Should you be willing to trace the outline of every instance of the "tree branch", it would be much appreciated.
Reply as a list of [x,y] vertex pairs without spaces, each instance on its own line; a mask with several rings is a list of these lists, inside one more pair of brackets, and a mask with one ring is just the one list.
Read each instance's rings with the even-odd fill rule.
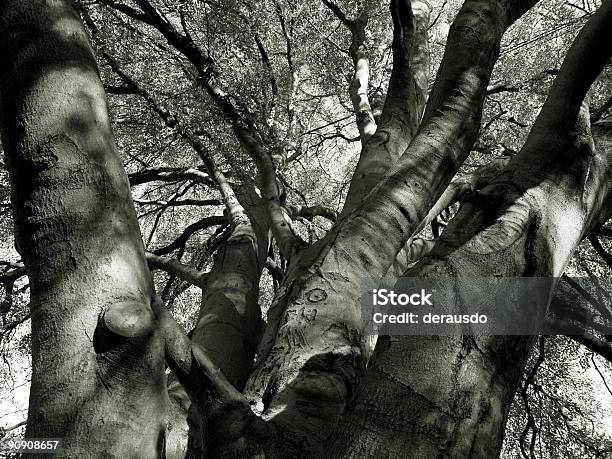
[[181,235],[176,238],[173,242],[166,246],[152,251],[156,255],[164,255],[182,247],[194,233],[208,228],[213,226],[217,226],[227,224],[227,217],[221,215],[217,216],[205,217],[198,221],[187,226]]
[[0,438],[3,438],[6,433],[17,429],[26,425],[27,421],[26,422],[25,420],[18,423],[8,427],[4,428],[0,428]]
[[486,95],[492,95],[497,94],[503,92],[519,92],[519,87],[515,86],[511,86],[504,84],[494,84],[488,86],[486,91]]
[[272,93],[272,100],[271,117],[273,117],[274,104],[278,96],[278,85],[276,80],[275,73],[273,68],[267,51],[259,34],[260,33],[254,32],[254,38],[263,63],[267,71],[271,89]]
[[[540,336],[538,342],[538,356],[532,368],[527,375],[523,384],[521,387],[521,394],[527,416],[527,423],[519,438],[519,444],[522,455],[526,459],[535,459],[534,450],[538,431],[533,414],[530,408],[528,393],[529,386],[533,384],[538,370],[545,358],[545,336]],[[529,448],[529,456],[526,452],[524,442],[530,430],[531,432],[531,436]]]
[[427,2],[420,0],[394,0],[389,3],[394,26],[392,47],[393,53],[393,66],[387,94],[375,133],[362,149],[359,160],[351,181],[344,207],[341,214],[346,215],[357,207],[368,192],[378,184],[403,154],[418,129],[427,96],[429,69],[429,53],[427,25],[431,9]]
[[340,7],[330,0],[322,0],[322,1],[342,23],[350,29],[354,25],[354,21],[348,19],[347,17],[340,8]]
[[170,182],[176,182],[190,180],[212,187],[215,185],[210,176],[200,169],[194,168],[183,168],[162,167],[158,168],[144,169],[127,175],[131,186],[134,186],[155,181]]
[[573,289],[590,304],[604,317],[606,321],[612,322],[612,313],[592,295],[587,291],[578,283],[568,276],[563,273],[562,279]]
[[26,269],[24,264],[20,263],[4,261],[0,261],[0,266],[6,266],[7,270],[0,275],[0,283],[7,284],[7,283],[12,285],[16,280],[23,276],[27,275]]
[[612,364],[612,343],[589,333],[585,333],[581,335],[569,335],[570,338],[583,345],[592,351],[596,353],[605,359]]
[[287,209],[289,213],[290,218],[294,220],[299,217],[304,218],[308,220],[312,220],[316,216],[320,216],[325,218],[333,222],[337,221],[338,213],[332,209],[324,206],[298,206],[289,206]]
[[[213,457],[239,450],[245,446],[236,441],[244,435],[257,439],[270,438],[269,426],[254,414],[245,398],[229,381],[203,348],[189,339],[186,333],[164,306],[160,298],[156,295],[151,306],[156,316],[158,326],[164,337],[166,358],[170,367],[186,390],[200,416],[204,417],[204,410],[207,410],[207,415],[222,418],[229,412],[233,415],[230,422],[216,423],[213,419],[207,426],[208,433],[207,438],[215,438],[215,443],[205,443],[206,439],[200,439]],[[215,424],[220,425],[219,429],[215,429]],[[221,450],[222,454],[217,454],[217,450]]]
[[[612,390],[608,384],[605,378],[605,377],[600,370],[594,357],[594,353],[591,356],[591,362],[592,362],[595,369],[599,375],[604,385],[611,396],[612,396]],[[610,361],[609,358],[608,361]]]
[[147,15],[143,12],[124,4],[116,2],[112,0],[97,0],[102,4],[112,8],[120,12],[133,19],[150,24],[150,21]]
[[[147,15],[152,25],[165,37],[168,42],[189,59],[198,72],[197,82],[205,89],[222,112],[229,120],[240,143],[256,163],[261,178],[264,201],[273,233],[285,257],[289,260],[299,246],[299,241],[290,229],[280,203],[280,195],[276,178],[275,165],[269,152],[264,148],[263,141],[252,117],[245,106],[236,99],[231,97],[219,87],[213,84],[212,79],[213,61],[205,56],[189,36],[181,36],[169,22],[164,20],[147,0],[136,0],[139,5]],[[230,206],[230,215],[235,215],[244,220],[245,216],[228,184],[214,165],[211,157],[200,140],[187,129],[178,123],[175,116],[155,102],[153,97],[122,71],[112,57],[109,63],[125,82],[135,88],[141,95],[147,99],[153,108],[162,118],[168,127],[174,128],[189,141],[200,155],[214,180],[220,184],[220,190],[226,204]]]
[[200,199],[187,199],[174,201],[156,200],[146,200],[133,198],[133,202],[140,205],[146,206],[150,205],[164,207],[189,206],[216,206],[224,204],[220,200],[216,199],[198,200]]
[[427,26],[431,11],[429,4],[425,1],[419,0],[394,0],[389,3],[394,26],[394,32],[392,45],[393,55],[393,67],[389,83],[389,88],[380,124],[394,135],[405,137],[405,141],[399,149],[403,152],[418,129],[425,104],[428,88],[429,66],[429,48]]
[[171,23],[161,16],[159,12],[155,9],[148,0],[136,0],[136,2],[142,9],[146,16],[144,22],[156,28],[165,37],[169,44],[180,50],[187,58],[195,64],[198,69],[206,67],[212,64],[212,60],[202,52],[194,42],[189,35],[183,35],[178,32]]
[[200,271],[187,265],[183,264],[175,258],[168,258],[160,256],[150,252],[146,252],[146,259],[150,270],[161,270],[166,272],[172,276],[178,277],[188,283],[204,289],[206,285],[208,274]]
[[361,11],[355,20],[348,20],[344,14],[336,4],[328,0],[323,0],[323,2],[341,21],[349,30],[351,34],[351,43],[349,49],[349,53],[353,62],[353,75],[349,85],[349,93],[355,114],[357,127],[360,133],[361,142],[363,147],[369,139],[376,131],[376,124],[368,96],[369,68],[369,61],[366,48],[366,29],[369,19],[369,14],[370,5],[366,2]]
[[593,247],[606,264],[611,271],[612,269],[612,255],[607,252],[602,245],[596,235],[590,234],[588,237],[588,239],[591,243]]
[[[289,275],[283,282],[290,292],[274,304],[268,317],[267,333],[258,356],[259,364],[245,392],[256,401],[265,393],[265,408],[267,413],[283,411],[283,416],[273,418],[277,427],[299,439],[300,446],[319,447],[321,439],[329,435],[329,428],[344,411],[351,393],[356,390],[368,352],[368,347],[357,339],[363,327],[360,317],[361,295],[368,287],[363,284],[364,279],[379,279],[383,277],[406,242],[448,185],[471,148],[480,127],[480,117],[486,89],[504,30],[524,9],[516,6],[529,6],[536,1],[504,0],[467,0],[451,31],[443,64],[438,78],[437,101],[433,102],[435,116],[431,116],[388,176],[373,185],[370,192],[345,218],[341,218],[321,241],[308,254],[312,257],[314,269],[299,273],[299,282]],[[314,308],[325,312],[323,318],[311,321],[295,314],[294,304],[309,304],[323,300],[325,305],[342,305],[328,314],[329,307]],[[343,348],[333,355],[333,367],[318,360],[311,367],[309,357],[327,355],[331,339],[321,335],[321,328],[338,327],[333,340]],[[307,336],[309,352],[305,355],[292,342]],[[323,419],[310,415],[318,408],[329,410],[330,415]],[[340,278],[333,275],[338,269],[347,274]],[[305,427],[314,434],[307,436],[300,434]],[[352,182],[363,180],[362,176],[356,175]]]

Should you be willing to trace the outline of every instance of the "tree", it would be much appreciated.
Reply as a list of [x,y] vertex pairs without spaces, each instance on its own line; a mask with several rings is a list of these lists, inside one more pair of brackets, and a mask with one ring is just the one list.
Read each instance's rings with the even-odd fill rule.
[[[576,37],[558,70],[542,108],[518,153],[499,157],[470,173],[454,177],[491,126],[508,112],[503,108],[482,125],[487,95],[514,91],[513,86],[490,83],[505,31],[537,2],[533,0],[466,0],[451,25],[435,82],[428,89],[429,29],[437,20],[426,1],[391,0],[393,67],[387,80],[372,58],[373,22],[381,21],[382,8],[373,2],[343,5],[326,0],[315,6],[270,1],[259,7],[249,3],[116,1],[79,2],[80,12],[103,65],[103,87],[81,18],[69,1],[10,0],[0,7],[2,34],[2,138],[10,175],[15,241],[30,282],[33,374],[26,436],[64,437],[66,456],[132,455],[136,444],[142,456],[244,456],[264,453],[272,457],[319,456],[495,457],[500,454],[508,413],[535,339],[521,336],[383,337],[375,345],[364,335],[359,297],[384,276],[444,277],[515,276],[560,277],[582,239],[596,236],[611,215],[609,102],[590,112],[587,93],[610,60],[610,41],[612,2],[604,1]],[[310,150],[338,140],[362,145],[340,212],[324,203],[293,205],[295,169],[291,164]],[[320,97],[317,92],[337,85],[340,67],[312,76],[304,49],[321,41],[306,33],[333,19],[346,31],[350,69],[348,96],[358,136],[350,138],[337,122],[344,96]],[[155,117],[166,130],[143,128],[127,117],[128,129],[146,132],[126,134],[117,115],[118,137],[128,155],[135,138],[150,138],[153,151],[165,135],[183,143],[173,151],[136,155],[139,168],[126,175],[118,156],[107,114],[105,92],[128,97],[113,107],[118,114],[141,106],[143,119]],[[168,310],[186,282],[202,289],[201,304],[188,336]],[[168,245],[148,250],[172,223],[161,229],[165,212],[192,206],[206,209]],[[160,57],[129,61],[130,51],[108,38],[119,29],[126,39],[150,42]],[[151,187],[135,204],[154,208],[141,214],[141,227],[150,231],[144,246],[128,187],[158,183],[171,185],[170,194]],[[271,277],[275,296],[262,321],[260,283],[266,271]],[[586,335],[579,338],[598,354],[610,356],[608,340]],[[442,235],[436,234],[440,213],[460,201]],[[158,296],[148,269],[164,271]],[[195,233],[209,233],[209,240],[188,246]],[[431,223],[435,239],[419,238]],[[593,247],[606,259],[606,248],[594,241]],[[162,58],[167,60],[163,72],[154,72]],[[300,18],[313,18],[310,30]],[[226,44],[226,53],[214,46],[214,42]],[[329,39],[321,46],[338,46]]]
[[[76,10],[68,2],[7,2],[2,5],[0,15],[6,32],[2,45],[2,137],[11,178],[11,199],[15,211],[16,243],[31,280],[32,352],[33,369],[27,437],[66,437],[67,454],[99,454],[104,451],[118,455],[137,439],[143,454],[154,456],[159,449],[163,435],[164,404],[167,398],[160,333],[154,330],[154,317],[151,311],[152,283],[144,260],[144,252],[124,170],[115,150],[106,109],[105,96],[88,40]],[[106,321],[98,321],[103,310]],[[132,415],[135,422],[125,423]]]

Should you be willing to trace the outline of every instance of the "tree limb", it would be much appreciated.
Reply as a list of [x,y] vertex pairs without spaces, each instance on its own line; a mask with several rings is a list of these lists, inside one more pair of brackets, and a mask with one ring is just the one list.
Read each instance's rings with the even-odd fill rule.
[[349,20],[335,3],[329,0],[323,0],[323,2],[341,21],[349,30],[351,34],[351,43],[349,49],[349,53],[353,63],[353,75],[349,85],[349,93],[355,114],[356,118],[356,122],[363,147],[376,130],[376,124],[368,96],[369,68],[369,61],[366,49],[366,29],[369,19],[369,10],[371,6],[366,2],[358,16],[353,20]]
[[205,200],[193,199],[187,199],[174,201],[156,200],[146,200],[133,198],[133,202],[140,205],[146,206],[150,205],[164,207],[189,206],[215,206],[222,205],[221,201],[217,199],[209,199]]
[[595,234],[589,234],[588,239],[592,245],[595,250],[603,260],[606,264],[611,271],[612,269],[612,255],[608,253],[602,245],[598,238]]
[[213,226],[217,226],[227,224],[227,217],[221,215],[215,216],[205,217],[196,222],[189,225],[185,229],[174,241],[166,246],[152,251],[156,255],[165,255],[183,246],[194,233],[208,228]]
[[190,180],[210,186],[214,186],[214,183],[209,175],[202,170],[195,168],[183,168],[162,167],[158,168],[144,169],[127,175],[131,186],[134,186],[154,181],[171,182]]
[[403,154],[418,129],[427,96],[429,69],[429,54],[427,25],[431,8],[427,2],[420,0],[393,0],[390,4],[394,27],[392,47],[393,53],[393,67],[389,83],[389,88],[375,133],[362,149],[349,189],[341,215],[346,215],[357,207],[368,192],[378,184]]
[[332,209],[324,206],[314,205],[316,206],[302,206],[298,205],[296,206],[289,206],[287,209],[289,213],[289,217],[294,220],[300,217],[304,218],[308,220],[312,220],[316,216],[320,216],[325,218],[333,222],[337,221],[338,213]]
[[178,277],[188,283],[204,289],[206,285],[208,274],[184,264],[175,258],[168,258],[157,255],[151,252],[146,252],[146,259],[150,270],[161,270],[166,272],[172,276]]
[[[156,295],[151,306],[156,315],[157,325],[164,336],[166,359],[170,367],[186,390],[201,417],[206,409],[209,419],[222,418],[229,412],[234,416],[227,422],[219,423],[222,429],[215,429],[215,421],[207,425],[208,433],[207,438],[214,438],[214,442],[205,443],[206,439],[201,440],[208,452],[218,457],[245,447],[238,440],[244,435],[253,436],[261,440],[269,437],[270,427],[253,413],[246,399],[229,381],[203,348],[189,339],[185,332],[164,306],[160,298]],[[218,449],[224,453],[217,456]]]
[[[212,82],[213,68],[213,61],[200,50],[196,43],[188,36],[181,35],[172,24],[165,20],[147,0],[137,0],[138,4],[147,15],[150,22],[166,39],[194,65],[198,74],[197,82],[205,89],[222,112],[229,120],[240,143],[246,151],[255,161],[260,175],[262,192],[272,231],[285,257],[289,260],[299,246],[299,240],[293,233],[288,225],[280,203],[280,195],[276,177],[275,166],[270,152],[266,151],[263,140],[253,118],[244,104],[232,97]],[[110,64],[126,83],[136,88],[139,94],[143,95],[162,118],[168,127],[174,128],[190,141],[203,160],[209,171],[214,168],[215,172],[210,174],[216,182],[222,181],[221,192],[227,205],[231,202],[230,216],[240,211],[227,182],[219,174],[202,142],[183,126],[178,124],[175,116],[155,102],[152,96],[121,70],[111,57]]]
[[348,19],[347,17],[337,4],[330,0],[322,0],[322,1],[342,23],[350,29],[354,25],[354,21]]
[[515,86],[511,86],[504,84],[499,83],[497,84],[489,85],[487,88],[486,94],[488,95],[492,95],[497,94],[503,92],[519,92],[519,87]]
[[612,363],[612,343],[589,333],[585,333],[581,335],[569,335],[570,338],[583,345],[592,351],[596,353],[607,360],[608,362]]

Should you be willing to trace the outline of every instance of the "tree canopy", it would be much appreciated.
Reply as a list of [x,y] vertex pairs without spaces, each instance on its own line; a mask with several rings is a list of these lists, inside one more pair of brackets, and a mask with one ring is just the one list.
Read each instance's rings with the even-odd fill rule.
[[[337,0],[298,2],[291,0],[83,0],[75,3],[93,48],[107,100],[114,143],[126,172],[155,292],[150,303],[157,323],[167,323],[172,342],[182,351],[184,330],[197,346],[187,353],[204,370],[199,376],[166,348],[169,403],[165,452],[209,449],[210,455],[247,454],[236,438],[267,438],[258,421],[276,425],[272,451],[310,449],[324,433],[337,432],[334,452],[348,451],[341,443],[360,413],[361,378],[378,381],[370,356],[390,366],[384,345],[361,337],[350,305],[360,296],[355,286],[388,273],[424,276],[465,248],[482,227],[509,220],[511,229],[522,228],[520,205],[538,201],[538,186],[547,181],[565,186],[570,204],[550,202],[549,209],[570,209],[559,217],[569,229],[553,217],[543,219],[554,245],[533,244],[537,268],[509,269],[504,260],[517,258],[495,245],[501,231],[492,234],[490,261],[470,261],[464,271],[502,266],[500,275],[569,276],[593,279],[594,290],[567,287],[578,300],[600,309],[604,326],[611,325],[612,227],[606,225],[611,207],[609,189],[611,158],[612,72],[609,44],[610,0],[522,1],[392,0],[388,2]],[[612,350],[604,333],[581,340],[560,336],[490,345],[532,352],[513,356],[519,364],[508,420],[500,421],[505,438],[500,458],[607,457],[612,454]],[[28,236],[18,223],[27,221],[27,206],[16,209],[15,173],[8,159],[0,165],[0,293],[0,341],[2,345],[0,434],[22,437],[26,412],[25,396],[30,378],[30,287],[37,285],[21,247],[17,252],[13,240]],[[484,201],[516,213],[489,218],[477,195],[492,182],[498,187],[511,182],[520,192],[486,191]],[[256,421],[223,421],[234,406],[257,413]],[[111,332],[124,333],[105,306],[98,312]],[[186,414],[200,403],[209,409],[200,425]],[[222,438],[212,446],[199,444],[197,433],[209,429],[211,438]],[[579,223],[567,220],[580,194]],[[275,416],[294,403],[299,415]],[[325,310],[314,304],[324,300],[339,306]],[[5,132],[3,142],[7,159],[12,145]],[[419,377],[432,378],[427,364]],[[220,367],[224,376],[217,381],[214,368]],[[576,248],[558,248],[576,239]],[[586,51],[596,43],[603,51]]]

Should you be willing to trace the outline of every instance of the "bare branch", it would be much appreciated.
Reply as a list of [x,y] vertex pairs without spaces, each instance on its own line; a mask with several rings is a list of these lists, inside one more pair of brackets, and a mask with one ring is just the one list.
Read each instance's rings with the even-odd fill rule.
[[187,226],[181,235],[168,245],[162,248],[157,249],[152,252],[156,255],[164,255],[169,253],[182,247],[194,233],[215,226],[227,224],[228,220],[224,215],[217,216],[205,217],[198,221]]
[[581,335],[570,335],[569,337],[578,342],[607,360],[608,362],[612,363],[612,343],[606,340],[600,338],[589,333],[585,333]]
[[293,138],[296,125],[295,120],[295,101],[298,85],[298,75],[294,65],[292,38],[293,18],[289,18],[289,23],[286,21],[280,4],[278,0],[274,0],[274,4],[277,15],[285,41],[286,47],[286,59],[291,79],[291,88],[289,96],[287,99],[287,105],[288,127],[286,135],[286,139],[290,139]]
[[146,200],[133,198],[134,203],[145,206],[150,205],[164,207],[191,206],[216,206],[224,204],[220,200],[216,199],[198,200],[200,199],[188,199],[172,201],[158,200]]
[[[198,73],[197,81],[208,93],[230,122],[238,139],[247,152],[256,162],[262,183],[262,192],[274,236],[288,260],[299,246],[299,241],[288,225],[280,204],[280,195],[276,177],[275,166],[270,153],[263,147],[263,140],[248,109],[235,98],[231,97],[223,90],[212,82],[213,61],[203,53],[189,36],[183,36],[167,21],[163,18],[147,0],[137,0],[138,4],[148,16],[151,23],[166,39],[169,43],[185,55],[195,67]],[[203,144],[192,132],[178,122],[175,115],[165,108],[160,106],[148,92],[127,75],[111,57],[105,53],[105,57],[115,72],[129,85],[145,98],[163,120],[167,126],[173,128],[189,141],[200,156],[214,180],[219,184],[220,190],[233,222],[237,219],[246,222],[248,219],[225,178],[215,166],[212,157]]]
[[190,130],[179,122],[178,117],[168,109],[159,105],[151,94],[123,71],[115,59],[107,53],[103,51],[103,55],[115,72],[122,78],[126,85],[130,86],[135,92],[144,98],[169,128],[175,129],[184,139],[188,141],[201,158],[210,176],[217,185],[222,197],[227,210],[230,217],[230,221],[235,225],[248,222],[248,218],[238,200],[231,186],[224,175],[218,168],[213,159],[212,155],[201,140]]
[[258,49],[263,63],[267,71],[272,93],[273,101],[278,97],[278,87],[274,71],[267,51],[259,34],[257,31],[254,35],[254,39],[256,43]]
[[[612,390],[608,384],[604,376],[600,370],[595,360],[594,355],[593,353],[591,356],[591,360],[593,364],[594,368],[595,368],[601,379],[608,392],[612,395]],[[609,359],[608,357],[608,361],[612,361]]]
[[595,234],[590,234],[588,238],[596,252],[597,252],[606,264],[608,268],[612,270],[612,255],[608,253],[602,245],[598,238]]
[[19,262],[15,262],[0,260],[0,266],[5,266],[9,268],[17,269],[21,269],[24,268],[25,265],[23,263]]
[[321,0],[339,20],[350,29],[354,25],[354,21],[348,19],[347,17],[340,8],[340,7],[330,0]]
[[180,50],[199,70],[212,64],[212,60],[198,48],[189,35],[183,35],[178,32],[171,23],[161,16],[161,15],[151,4],[148,0],[136,0],[136,2],[142,9],[146,16],[145,22],[153,26],[165,37],[169,44]]
[[0,266],[6,266],[7,270],[0,274],[0,283],[7,284],[12,284],[18,279],[23,276],[27,275],[26,269],[24,263],[18,262],[0,261]]
[[[527,415],[527,423],[519,439],[519,444],[522,455],[526,459],[535,459],[534,448],[538,432],[534,417],[530,408],[528,393],[529,388],[534,382],[535,377],[539,368],[544,361],[545,355],[545,341],[546,337],[540,336],[538,342],[538,356],[532,368],[527,375],[520,391],[524,403],[524,407]],[[531,431],[531,435],[529,447],[529,456],[526,451],[524,443],[530,431]]]
[[208,277],[208,273],[205,273],[182,263],[175,258],[168,258],[160,256],[150,252],[146,252],[146,258],[150,270],[161,270],[166,272],[172,276],[178,277],[188,283],[204,289],[206,286],[206,282]]
[[136,9],[124,4],[116,2],[112,0],[99,0],[99,3],[103,4],[116,10],[135,20],[151,24],[150,23],[148,16],[142,11]]
[[375,133],[362,149],[359,160],[353,176],[342,213],[346,215],[358,205],[369,191],[380,182],[384,176],[404,153],[411,140],[417,131],[425,104],[428,88],[429,64],[429,55],[427,25],[431,8],[427,2],[420,0],[393,0],[390,5],[394,28],[394,35],[392,45],[394,63],[389,83],[389,87],[377,128],[374,123]]
[[324,206],[291,206],[287,208],[290,218],[294,220],[299,217],[304,218],[308,220],[312,220],[316,216],[320,216],[325,218],[333,222],[337,221],[338,213],[332,209]]
[[[31,318],[30,314],[28,313],[19,319],[12,322],[5,326],[1,333],[0,334],[0,341],[1,341],[20,325],[24,323]],[[29,306],[27,308],[29,311]]]
[[127,175],[131,186],[134,186],[154,181],[171,182],[177,182],[186,180],[190,180],[210,186],[215,186],[209,175],[202,170],[194,168],[178,168],[165,167],[159,168],[144,169]]
[[429,24],[427,28],[428,30],[435,26],[442,15],[444,11],[444,9],[447,3],[447,0],[444,0],[442,4],[438,13],[431,23]]
[[488,95],[492,95],[503,92],[519,92],[519,87],[515,86],[511,86],[504,84],[499,83],[497,84],[490,85],[487,87],[486,94]]
[[2,438],[3,437],[5,433],[15,430],[26,425],[27,421],[25,420],[18,423],[8,427],[4,428],[0,428],[0,438]]

